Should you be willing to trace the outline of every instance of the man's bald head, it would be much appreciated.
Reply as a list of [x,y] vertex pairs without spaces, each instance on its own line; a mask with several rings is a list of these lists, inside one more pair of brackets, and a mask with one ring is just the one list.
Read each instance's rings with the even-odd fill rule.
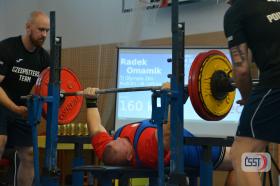
[[35,11],[31,12],[26,24],[26,35],[30,42],[34,47],[41,47],[43,44],[47,36],[47,34],[50,28],[50,21],[48,15],[41,11]]
[[37,23],[35,22],[39,19],[37,18],[44,18],[49,20],[49,19],[48,15],[41,11],[34,11],[32,12],[31,12],[27,21],[27,23],[32,23],[30,24],[34,23],[32,24]]

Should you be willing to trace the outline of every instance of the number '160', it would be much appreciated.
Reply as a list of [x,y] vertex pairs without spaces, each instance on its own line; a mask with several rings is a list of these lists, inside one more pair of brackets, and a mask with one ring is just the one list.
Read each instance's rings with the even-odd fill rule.
[[130,101],[120,101],[120,106],[122,107],[120,107],[122,111],[134,112],[135,111],[142,111],[143,109],[143,102],[138,100],[139,101],[132,100]]

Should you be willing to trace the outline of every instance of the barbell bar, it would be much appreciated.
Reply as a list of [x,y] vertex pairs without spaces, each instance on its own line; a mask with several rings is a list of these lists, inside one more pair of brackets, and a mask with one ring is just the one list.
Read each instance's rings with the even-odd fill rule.
[[[147,86],[143,87],[136,87],[120,88],[116,88],[100,89],[96,90],[95,94],[102,94],[115,93],[128,92],[145,91],[152,91],[161,90],[162,86]],[[70,92],[67,92],[61,91],[60,94],[61,97],[70,96],[91,96],[86,94],[82,91]],[[184,87],[187,88],[187,85]]]
[[[161,86],[149,86],[145,87],[137,87],[121,88],[114,88],[104,89],[100,89],[96,90],[95,94],[105,94],[110,93],[127,92],[144,91],[153,91],[160,90],[161,88]],[[64,91],[60,92],[61,96],[86,96],[83,91],[71,92],[62,92]]]
[[[123,92],[128,92],[145,91],[154,91],[159,90],[163,87],[159,86],[147,86],[143,87],[137,87],[119,88],[113,88],[103,89],[99,89],[94,93],[99,94],[118,93]],[[69,92],[65,92],[61,91],[60,94],[61,97],[70,96],[88,96],[83,91]],[[236,83],[232,81],[234,80],[228,80],[230,81],[229,84],[232,88],[236,88]],[[253,86],[256,86],[259,82],[259,80],[258,79],[254,79],[252,80]],[[188,85],[185,85],[185,87],[186,89]]]
[[[253,79],[251,80],[253,87],[254,87],[258,85],[259,83],[259,79]],[[231,82],[231,85],[234,87],[236,87],[236,83],[235,82]]]

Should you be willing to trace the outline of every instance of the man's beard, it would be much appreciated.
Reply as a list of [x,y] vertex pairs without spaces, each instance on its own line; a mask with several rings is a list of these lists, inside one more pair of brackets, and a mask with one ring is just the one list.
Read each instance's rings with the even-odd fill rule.
[[32,33],[31,33],[29,37],[29,38],[31,42],[34,46],[40,48],[38,47],[42,47],[43,43],[44,45],[45,38],[35,39],[31,36],[33,36]]

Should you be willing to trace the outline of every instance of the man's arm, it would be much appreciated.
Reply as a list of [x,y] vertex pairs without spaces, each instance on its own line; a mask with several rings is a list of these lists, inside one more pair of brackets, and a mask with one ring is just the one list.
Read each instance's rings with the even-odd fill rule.
[[[97,107],[87,107],[87,122],[89,133],[92,137],[93,136],[100,132],[106,132],[106,130],[103,126],[101,122],[101,118]],[[86,94],[86,99],[98,99],[96,97],[95,91],[98,89],[96,88],[86,88],[84,91],[85,96]],[[89,100],[85,100],[87,101]]]
[[12,46],[6,42],[1,40],[0,45],[0,86],[0,104],[4,106],[6,108],[18,114],[19,114],[25,118],[27,117],[27,107],[23,106],[19,106],[14,103],[8,96],[4,89],[1,86],[2,81],[5,79],[5,74],[7,74],[9,68],[7,56],[10,54],[8,49]]
[[102,126],[101,121],[100,115],[98,109],[99,108],[87,108],[87,121],[89,133],[92,137],[93,136],[100,132],[106,132],[106,129]]
[[250,68],[251,58],[249,58],[249,54],[247,44],[243,43],[241,44],[230,48],[230,50],[233,66],[233,74],[236,85],[240,92],[243,100],[239,100],[238,103],[242,105],[246,103],[248,99],[252,89],[252,80],[250,72]]
[[[167,123],[163,124],[163,141],[164,149],[166,150],[170,149],[170,106],[168,106],[168,116]],[[165,82],[165,84],[164,82],[161,89],[170,89],[170,84],[169,82]],[[155,136],[158,141],[158,136],[157,131],[156,129]]]
[[[27,107],[23,106],[19,106],[14,103],[8,96],[1,86],[0,87],[0,104],[1,104],[5,107],[13,112],[14,112],[18,114],[19,114],[24,117],[27,117]],[[5,76],[1,75],[0,76],[0,83],[4,80]]]

